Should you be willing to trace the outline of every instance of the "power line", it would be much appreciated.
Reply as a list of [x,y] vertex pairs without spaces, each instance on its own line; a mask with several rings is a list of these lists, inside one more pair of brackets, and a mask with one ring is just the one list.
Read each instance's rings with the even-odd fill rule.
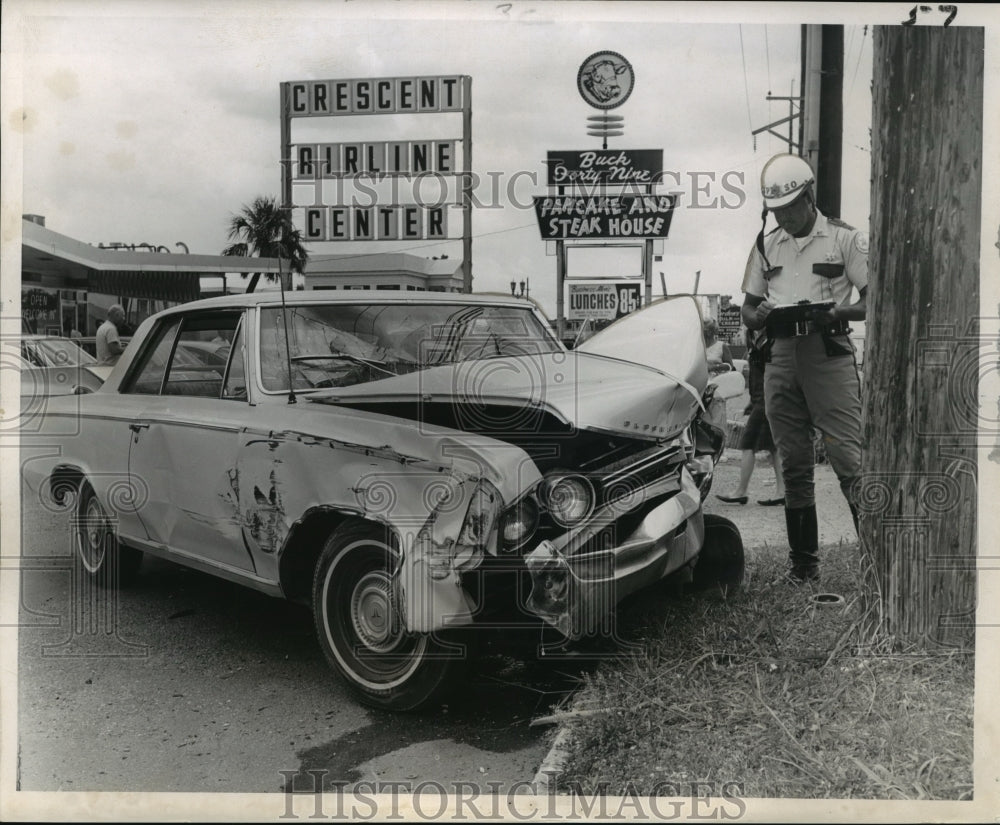
[[[741,51],[742,65],[744,79],[746,106],[747,106],[748,124],[749,130],[753,133],[752,121],[749,98],[749,90],[745,55],[742,29],[742,25],[738,25]],[[756,151],[756,139],[753,137],[754,145]]]
[[863,28],[863,34],[861,43],[859,47],[857,59],[854,74],[849,92],[849,94],[852,93],[855,83],[860,63],[861,56],[864,50],[865,41],[869,27],[866,24]]
[[768,39],[767,24],[764,25],[765,49],[767,67],[768,89],[768,95],[770,95],[772,87],[771,78],[771,73],[769,53],[769,43]]
[[[764,27],[765,47],[765,51],[767,67],[767,71],[768,89],[767,96],[771,98],[772,92],[772,85],[770,65],[769,44],[767,26],[765,23]],[[773,102],[768,99],[768,120],[770,123],[773,119]],[[770,140],[769,147],[770,149]]]

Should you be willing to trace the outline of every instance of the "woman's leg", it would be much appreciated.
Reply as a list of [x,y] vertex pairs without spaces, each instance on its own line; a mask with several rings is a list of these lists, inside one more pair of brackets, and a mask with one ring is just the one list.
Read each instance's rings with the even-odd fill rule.
[[784,498],[784,482],[779,459],[776,450],[772,450],[770,453],[774,470],[775,478],[775,489],[777,498]]

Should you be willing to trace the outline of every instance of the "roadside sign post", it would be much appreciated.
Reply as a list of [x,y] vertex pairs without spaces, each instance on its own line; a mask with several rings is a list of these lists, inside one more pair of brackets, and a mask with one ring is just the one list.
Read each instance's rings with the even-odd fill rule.
[[[556,266],[556,330],[560,339],[565,339],[567,320],[613,321],[624,313],[608,316],[609,308],[624,300],[630,311],[652,302],[652,268],[657,247],[667,236],[679,195],[656,193],[663,176],[663,151],[658,149],[608,149],[608,138],[624,136],[624,116],[606,113],[625,102],[634,87],[634,72],[626,59],[616,52],[602,51],[587,57],[577,75],[578,90],[586,102],[603,113],[587,117],[586,134],[602,139],[602,149],[554,151],[546,153],[548,194],[533,198],[541,239],[555,242]],[[597,247],[638,247],[641,259],[641,299],[638,283],[614,290],[606,286],[582,291],[571,286],[570,313],[566,312],[567,281],[580,280],[604,280],[631,276],[571,277],[568,271],[568,248]],[[605,315],[586,315],[582,305],[589,301]],[[632,295],[634,287],[637,300],[622,297]]]

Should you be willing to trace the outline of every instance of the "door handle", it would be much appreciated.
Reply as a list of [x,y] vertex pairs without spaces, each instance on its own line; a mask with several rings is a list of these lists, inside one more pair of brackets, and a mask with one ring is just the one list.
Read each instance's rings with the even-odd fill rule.
[[148,423],[131,423],[128,428],[135,433],[139,433],[141,430],[150,428]]

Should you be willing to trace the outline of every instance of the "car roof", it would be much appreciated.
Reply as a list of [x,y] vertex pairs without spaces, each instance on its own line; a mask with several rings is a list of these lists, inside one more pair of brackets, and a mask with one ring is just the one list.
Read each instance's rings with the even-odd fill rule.
[[54,341],[66,344],[71,344],[79,348],[79,341],[84,339],[78,339],[55,335],[33,333],[35,334],[21,334],[19,337],[22,342],[41,342]]
[[[298,290],[285,292],[285,303],[289,305],[336,303],[355,304],[361,302],[372,305],[409,303],[416,304],[439,304],[446,303],[522,307],[535,307],[534,302],[523,299],[516,299],[496,293],[478,293],[474,294],[385,290]],[[172,307],[162,312],[168,313],[206,309],[245,308],[264,304],[269,305],[280,304],[282,299],[280,290],[273,289],[249,294],[239,293],[202,299]]]

